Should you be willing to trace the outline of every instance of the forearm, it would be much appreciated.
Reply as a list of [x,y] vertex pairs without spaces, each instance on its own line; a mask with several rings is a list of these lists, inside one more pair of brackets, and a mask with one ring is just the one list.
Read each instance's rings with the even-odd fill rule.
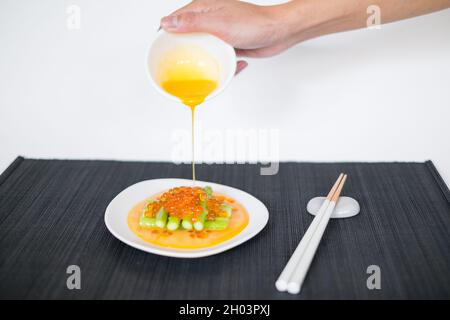
[[381,20],[381,24],[409,18],[448,8],[450,7],[450,0],[294,0],[287,3],[273,7],[274,11],[278,16],[287,37],[291,38],[291,41],[300,42],[309,39],[332,33],[367,27],[367,18],[371,14],[367,12],[369,6],[375,5],[380,8]]

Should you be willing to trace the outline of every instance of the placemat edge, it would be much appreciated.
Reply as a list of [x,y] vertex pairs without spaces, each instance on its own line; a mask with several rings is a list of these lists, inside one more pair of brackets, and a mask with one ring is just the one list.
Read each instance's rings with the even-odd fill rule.
[[426,166],[430,172],[432,176],[438,185],[447,201],[450,205],[450,191],[448,187],[437,169],[434,164],[431,160],[424,161]]
[[18,156],[0,175],[0,187],[7,179],[20,165],[25,159],[24,157],[20,156]]

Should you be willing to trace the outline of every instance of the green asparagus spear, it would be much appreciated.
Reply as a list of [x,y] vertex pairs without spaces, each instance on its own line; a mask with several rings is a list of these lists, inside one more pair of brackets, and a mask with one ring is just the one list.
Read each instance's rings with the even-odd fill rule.
[[139,226],[145,228],[152,228],[156,226],[156,220],[155,218],[147,217],[146,214],[148,211],[148,205],[154,202],[154,201],[155,200],[151,199],[149,200],[148,200],[141,213],[139,221]]
[[207,186],[202,189],[205,191],[206,195],[206,200],[209,200],[212,196],[212,192],[213,192],[211,187]]
[[219,218],[219,217],[214,220],[208,221],[205,222],[205,229],[212,230],[223,230],[227,228],[229,223],[230,218]]
[[167,225],[167,229],[171,231],[177,230],[179,228],[181,220],[178,218],[174,216],[170,216],[168,219]]
[[142,210],[142,214],[145,215],[146,215],[146,214],[148,211],[149,204],[153,203],[154,201],[155,200],[151,199],[147,201]]
[[192,219],[191,221],[192,217],[193,216],[187,216],[189,217],[185,217],[182,221],[182,223],[181,223],[183,228],[187,230],[192,230],[193,228]]
[[156,214],[156,221],[155,223],[157,227],[161,228],[165,228],[167,221],[168,215],[166,211],[165,211],[163,207],[161,207],[159,211]]
[[145,216],[145,214],[141,214],[139,221],[139,226],[145,228],[152,228],[156,227],[156,219],[154,218],[150,218]]
[[223,203],[221,206],[222,211],[226,213],[226,217],[231,217],[233,207],[230,205],[226,203]]
[[193,226],[195,230],[200,231],[204,229],[204,224],[206,219],[207,213],[208,215],[208,210],[206,206],[206,202],[205,201],[201,201],[200,204],[203,208],[203,212],[199,215],[198,220],[195,222]]

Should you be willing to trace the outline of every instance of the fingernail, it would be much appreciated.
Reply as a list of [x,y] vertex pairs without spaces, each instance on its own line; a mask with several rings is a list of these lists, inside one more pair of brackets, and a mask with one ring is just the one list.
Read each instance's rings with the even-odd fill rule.
[[178,26],[178,17],[176,16],[166,16],[168,17],[164,17],[161,22],[161,26],[166,29],[177,28]]

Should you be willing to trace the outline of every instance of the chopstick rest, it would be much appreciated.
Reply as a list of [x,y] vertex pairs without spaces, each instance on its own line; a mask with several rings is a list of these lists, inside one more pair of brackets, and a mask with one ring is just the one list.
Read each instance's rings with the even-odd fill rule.
[[[337,202],[334,210],[330,218],[347,218],[352,217],[360,213],[360,206],[357,200],[351,197],[341,196]],[[308,202],[307,207],[307,212],[314,216],[318,214],[319,210],[326,198],[327,197],[315,197]]]

